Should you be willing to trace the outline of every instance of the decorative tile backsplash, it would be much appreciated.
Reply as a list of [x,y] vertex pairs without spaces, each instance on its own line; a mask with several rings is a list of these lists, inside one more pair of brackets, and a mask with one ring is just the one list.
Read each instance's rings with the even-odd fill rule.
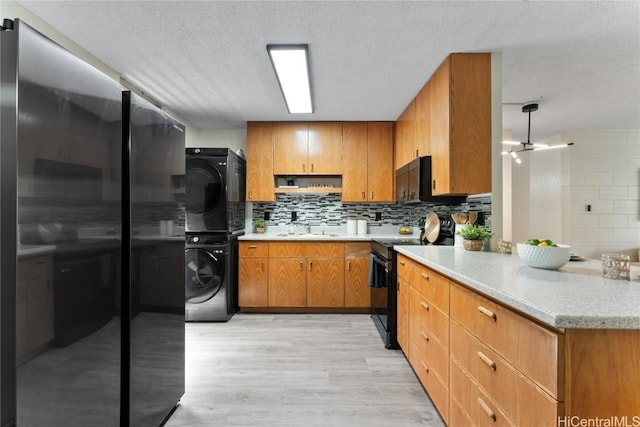
[[[342,203],[339,194],[295,194],[278,194],[276,202],[272,203],[253,203],[253,219],[263,219],[266,211],[269,216],[268,225],[285,225],[291,222],[292,212],[296,212],[298,222],[325,226],[341,226],[346,224],[348,218],[356,218],[365,219],[372,224],[400,226],[401,225],[418,226],[418,221],[425,216],[429,210],[433,210],[440,214],[449,214],[453,212],[468,210],[481,211],[490,216],[491,208],[491,195],[468,196],[467,202],[457,206],[439,205],[428,203],[405,204],[393,203]],[[380,220],[376,221],[376,213],[379,213]]]

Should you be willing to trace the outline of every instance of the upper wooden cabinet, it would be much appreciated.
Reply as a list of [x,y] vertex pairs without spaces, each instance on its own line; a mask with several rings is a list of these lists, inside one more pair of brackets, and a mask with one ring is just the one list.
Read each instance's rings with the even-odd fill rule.
[[395,161],[394,168],[397,169],[414,159],[417,155],[416,150],[416,101],[414,98],[398,119],[396,123],[396,132]]
[[311,123],[293,122],[279,122],[275,124],[273,175],[340,175],[342,171],[342,123],[332,122],[315,122]]
[[343,127],[343,158],[344,162],[342,174],[342,202],[394,202],[393,187],[393,122],[344,122]]
[[432,160],[432,195],[461,195],[491,192],[491,56],[487,53],[473,54],[452,54],[442,64],[431,78],[429,91],[431,99],[430,108],[431,124],[430,129],[430,144]]
[[431,81],[428,81],[415,98],[416,123],[415,140],[415,147],[416,157],[426,156],[431,154],[431,109],[432,97],[431,93],[433,84]]
[[274,158],[273,151],[274,123],[262,122],[249,122],[247,125],[247,154],[246,197],[247,201],[254,202],[260,201],[263,202],[275,201],[273,165]]

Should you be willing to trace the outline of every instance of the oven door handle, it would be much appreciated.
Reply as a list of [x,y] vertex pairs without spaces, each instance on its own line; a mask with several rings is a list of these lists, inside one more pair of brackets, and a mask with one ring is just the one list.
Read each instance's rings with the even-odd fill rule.
[[379,259],[377,256],[374,256],[373,259],[374,262],[384,267],[386,272],[388,272],[388,263]]

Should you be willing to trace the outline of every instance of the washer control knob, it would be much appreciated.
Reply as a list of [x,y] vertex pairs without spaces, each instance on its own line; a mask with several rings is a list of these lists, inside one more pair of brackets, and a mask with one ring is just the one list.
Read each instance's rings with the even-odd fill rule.
[[192,242],[197,243],[200,241],[200,237],[196,236],[193,236],[192,238]]

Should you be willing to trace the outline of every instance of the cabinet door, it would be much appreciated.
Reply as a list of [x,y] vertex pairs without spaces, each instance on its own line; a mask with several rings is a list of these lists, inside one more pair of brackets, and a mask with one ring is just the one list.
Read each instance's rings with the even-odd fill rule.
[[274,258],[270,258],[268,268],[268,305],[271,307],[306,307],[306,261],[302,259]]
[[345,307],[350,307],[365,308],[371,306],[371,292],[368,286],[368,278],[369,258],[345,259],[345,286],[344,293]]
[[308,123],[308,165],[307,174],[336,175],[342,175],[343,125],[339,122]]
[[344,259],[307,259],[307,307],[344,307]]
[[396,136],[395,165],[396,170],[416,157],[415,148],[416,127],[415,116],[415,108],[416,104],[414,98],[402,114],[398,119],[397,123]]
[[239,303],[240,307],[268,307],[268,258],[247,258],[241,257],[239,260]]
[[274,164],[273,145],[274,123],[249,122],[247,126],[247,175],[246,179],[247,189],[247,201],[255,202],[258,201],[275,201],[274,180]]
[[27,325],[29,333],[28,342],[30,350],[36,348],[54,339],[54,299],[52,281],[53,283],[53,275],[36,277],[28,282],[28,304]]
[[368,200],[372,202],[394,202],[394,186],[393,149],[393,122],[371,122],[367,124],[368,132],[368,175],[367,179],[368,187]]
[[409,355],[409,317],[410,295],[409,297],[410,287],[409,283],[402,279],[398,278],[397,281],[397,340],[405,355]]
[[418,151],[418,156],[427,156],[431,154],[430,139],[431,141],[431,94],[432,82],[428,81],[416,97],[416,147]]
[[308,127],[307,123],[293,122],[279,122],[275,124],[274,132],[273,171],[273,175],[288,175],[305,174],[309,173],[308,162]]
[[477,194],[491,191],[491,63],[490,54],[451,54],[450,86],[449,91],[451,113],[449,127],[450,134],[449,143],[449,188],[447,193],[456,194]]
[[449,77],[450,73],[449,58],[447,58],[436,71],[431,79],[432,84],[431,101],[431,144],[432,166],[432,186],[433,194],[438,194],[442,193],[449,188],[449,98]]
[[[343,158],[344,162],[342,176],[342,202],[363,202],[368,200],[368,148],[367,123],[363,122],[348,122],[343,125],[344,144],[343,145]],[[392,155],[389,155],[386,161],[392,164]]]

